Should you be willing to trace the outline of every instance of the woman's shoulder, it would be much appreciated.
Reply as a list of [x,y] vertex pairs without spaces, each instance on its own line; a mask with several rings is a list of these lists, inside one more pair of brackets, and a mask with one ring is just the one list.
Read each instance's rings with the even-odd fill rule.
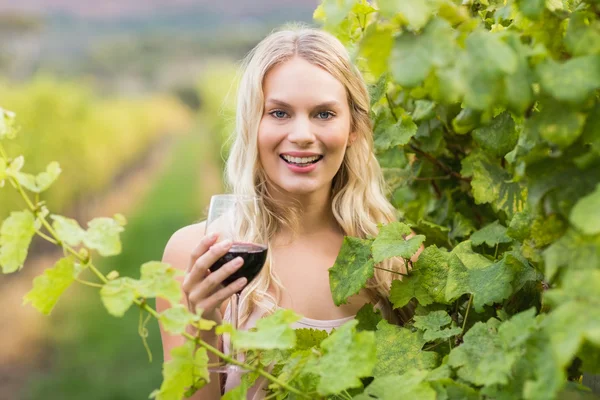
[[188,263],[182,262],[185,257],[186,262],[193,250],[198,244],[205,234],[205,221],[192,224],[180,228],[171,235],[165,247],[163,257],[163,261],[178,261],[171,264],[177,267],[182,267]]

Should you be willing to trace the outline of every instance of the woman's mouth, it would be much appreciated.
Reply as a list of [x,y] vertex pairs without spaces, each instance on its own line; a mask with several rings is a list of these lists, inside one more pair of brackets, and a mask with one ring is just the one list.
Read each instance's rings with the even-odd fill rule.
[[320,161],[324,157],[321,155],[306,157],[295,157],[283,154],[279,157],[290,165],[301,167],[307,167],[311,165],[315,164]]

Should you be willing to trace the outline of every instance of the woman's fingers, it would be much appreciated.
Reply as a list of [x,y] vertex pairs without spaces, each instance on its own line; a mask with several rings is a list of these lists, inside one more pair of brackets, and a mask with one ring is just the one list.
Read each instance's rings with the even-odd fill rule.
[[207,276],[208,269],[220,258],[225,255],[231,246],[231,241],[227,240],[213,245],[199,257],[193,265],[190,271],[188,271],[184,279],[182,287],[185,292],[191,291],[198,283],[203,281]]
[[187,267],[186,272],[190,272],[190,271],[196,262],[198,258],[208,251],[209,248],[213,245],[217,238],[218,234],[212,234],[204,237],[191,253],[189,262]]
[[244,288],[247,283],[247,279],[245,277],[241,277],[226,287],[224,287],[217,291],[208,298],[202,298],[203,294],[201,290],[197,292],[192,293],[190,297],[199,297],[201,300],[197,302],[195,308],[198,309],[200,308],[206,310],[216,309],[221,303],[229,298]]

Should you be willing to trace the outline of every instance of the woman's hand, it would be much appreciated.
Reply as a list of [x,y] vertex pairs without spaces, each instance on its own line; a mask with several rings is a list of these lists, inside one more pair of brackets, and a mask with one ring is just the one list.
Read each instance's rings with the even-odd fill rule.
[[209,269],[219,258],[226,254],[232,244],[228,239],[216,244],[217,234],[204,237],[191,254],[189,264],[182,284],[182,288],[186,296],[189,310],[194,313],[202,309],[202,317],[216,322],[220,324],[222,320],[219,309],[222,303],[244,287],[247,282],[247,278],[240,278],[225,287],[221,286],[223,281],[243,265],[243,259],[238,256],[212,273]]

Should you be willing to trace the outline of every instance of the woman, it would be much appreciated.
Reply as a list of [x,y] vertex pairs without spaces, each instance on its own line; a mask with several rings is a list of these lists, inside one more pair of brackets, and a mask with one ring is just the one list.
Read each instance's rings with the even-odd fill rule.
[[[377,224],[396,221],[395,210],[384,196],[382,175],[373,152],[372,126],[369,117],[369,95],[361,75],[351,63],[346,49],[335,37],[321,30],[295,25],[270,34],[249,53],[244,63],[244,71],[239,88],[235,137],[227,164],[227,176],[232,193],[258,195],[263,201],[269,240],[269,257],[260,275],[244,289],[239,315],[241,329],[251,328],[257,319],[278,307],[291,309],[305,317],[294,326],[331,330],[352,318],[364,304],[370,302],[377,305],[388,319],[396,320],[387,299],[391,281],[396,275],[378,269],[368,287],[339,307],[334,305],[330,290],[328,272],[339,252],[345,235],[363,238],[377,233]],[[163,261],[187,272],[181,283],[190,310],[204,309],[203,317],[220,322],[229,315],[226,299],[247,284],[244,277],[224,288],[219,284],[242,265],[234,260],[214,273],[209,273],[208,268],[227,251],[229,244],[216,242],[215,237],[204,237],[204,222],[183,228],[173,234],[165,249]],[[221,394],[217,376],[212,376],[211,383],[193,395],[192,399],[218,399]],[[182,338],[169,336],[161,329],[165,359],[169,359],[170,349],[182,343]],[[385,267],[405,272],[403,260],[393,260]],[[264,393],[257,384],[249,392],[248,398],[262,398]],[[203,332],[203,340],[219,346],[214,332]],[[227,376],[225,391],[235,386],[240,376]],[[159,312],[169,306],[163,301],[157,300]]]

